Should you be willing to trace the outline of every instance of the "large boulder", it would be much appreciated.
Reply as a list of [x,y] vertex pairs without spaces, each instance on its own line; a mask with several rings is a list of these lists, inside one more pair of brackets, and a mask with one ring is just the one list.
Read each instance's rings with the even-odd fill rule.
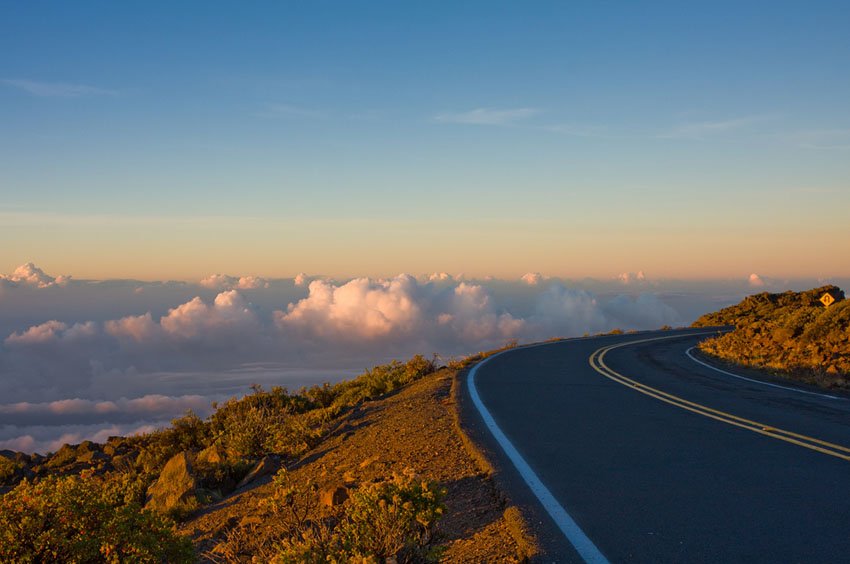
[[197,496],[196,492],[197,482],[192,470],[189,452],[181,452],[170,459],[165,465],[158,479],[148,489],[146,507],[161,512],[168,512],[194,508],[197,504]]

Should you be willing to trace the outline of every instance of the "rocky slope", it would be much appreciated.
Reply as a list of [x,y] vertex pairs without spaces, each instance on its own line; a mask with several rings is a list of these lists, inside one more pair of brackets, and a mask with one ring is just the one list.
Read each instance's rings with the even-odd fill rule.
[[[834,286],[825,286],[802,292],[789,292],[774,294],[765,292],[747,297],[741,303],[703,316],[694,323],[695,327],[706,326],[731,325],[736,328],[728,333],[702,342],[699,349],[708,355],[743,366],[767,370],[777,375],[824,387],[850,389],[850,301],[845,300],[844,291]],[[820,300],[825,295],[830,295],[832,303],[827,307]]]

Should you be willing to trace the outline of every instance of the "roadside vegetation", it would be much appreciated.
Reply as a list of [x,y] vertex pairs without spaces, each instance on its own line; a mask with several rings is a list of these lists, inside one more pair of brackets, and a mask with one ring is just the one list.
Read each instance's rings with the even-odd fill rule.
[[[734,331],[703,341],[699,346],[701,351],[714,357],[737,364],[769,371],[780,376],[827,388],[850,389],[850,301],[845,300],[843,291],[832,285],[801,292],[769,293],[765,292],[747,297],[741,303],[703,316],[694,323],[695,327],[730,325],[735,327]],[[819,298],[828,293],[836,301],[826,308]]]
[[[62,562],[185,562],[197,559],[189,540],[177,534],[177,523],[208,503],[219,500],[257,478],[271,474],[321,443],[341,416],[366,401],[391,393],[439,369],[435,360],[418,355],[405,362],[394,361],[371,369],[351,380],[302,389],[293,393],[280,386],[267,390],[255,385],[251,394],[219,404],[207,420],[190,413],[173,421],[170,427],[140,436],[110,438],[106,444],[67,445],[47,456],[0,452],[0,518],[0,561],[31,562],[51,561]],[[399,562],[430,560],[438,554],[431,545],[431,530],[442,513],[444,492],[436,483],[409,473],[359,487],[332,513],[316,517],[310,508],[319,503],[311,485],[291,483],[284,469],[278,471],[274,495],[268,499],[269,511],[278,518],[274,533],[261,548],[270,562],[313,562],[371,561],[367,557],[396,558]],[[483,356],[448,363],[455,370]]]

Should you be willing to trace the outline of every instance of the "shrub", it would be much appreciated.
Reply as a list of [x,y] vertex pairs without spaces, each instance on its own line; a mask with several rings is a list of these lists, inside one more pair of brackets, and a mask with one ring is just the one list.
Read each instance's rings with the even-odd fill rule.
[[337,528],[343,555],[348,558],[369,557],[389,558],[394,556],[401,562],[425,559],[435,556],[428,549],[435,523],[440,517],[444,509],[441,501],[446,492],[432,482],[422,480],[410,472],[402,476],[396,475],[391,481],[375,484],[354,493],[344,518]]
[[329,521],[308,520],[306,510],[298,514],[293,508],[298,506],[298,499],[306,507],[304,491],[285,481],[275,504],[280,506],[292,525],[291,534],[283,538],[273,562],[376,562],[391,558],[399,562],[435,561],[439,551],[430,544],[434,527],[444,510],[442,502],[445,491],[434,483],[420,478],[408,470],[403,476],[395,475],[392,480],[368,485],[363,489],[355,492],[343,506],[343,513],[332,527]]
[[258,509],[267,516],[262,527],[252,525],[236,527],[226,534],[226,539],[204,556],[216,562],[237,562],[251,556],[257,561],[278,563],[381,562],[394,558],[398,562],[420,562],[437,560],[440,551],[431,544],[434,527],[444,510],[442,502],[445,491],[434,483],[420,478],[410,471],[386,481],[365,485],[337,508],[324,508],[320,506],[317,487],[310,481],[298,482],[283,468],[274,477],[272,494],[258,502]]
[[21,465],[10,459],[0,455],[0,486],[12,484],[18,476],[18,472],[21,467]]
[[173,522],[152,512],[144,512],[136,502],[125,503],[125,499],[134,497],[133,493],[122,492],[121,483],[108,487],[88,471],[78,476],[48,477],[35,484],[25,481],[0,499],[0,562],[118,562],[131,560],[135,562],[193,562],[194,555],[190,541],[175,534]]

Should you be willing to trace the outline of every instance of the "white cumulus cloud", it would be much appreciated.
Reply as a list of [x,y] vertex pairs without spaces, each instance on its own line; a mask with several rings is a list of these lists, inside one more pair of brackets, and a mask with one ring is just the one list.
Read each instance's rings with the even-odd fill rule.
[[374,339],[398,332],[408,333],[413,330],[420,319],[421,311],[416,299],[417,281],[406,274],[387,280],[373,280],[366,278],[358,278],[338,286],[326,280],[314,280],[308,285],[309,296],[289,306],[286,311],[275,311],[276,323],[283,329],[294,329],[303,334],[345,340]]
[[47,274],[41,269],[31,262],[28,262],[18,267],[9,275],[0,275],[0,280],[5,280],[14,284],[29,286],[37,288],[45,288],[53,286],[64,286],[70,281],[70,276],[62,276],[54,277]]

